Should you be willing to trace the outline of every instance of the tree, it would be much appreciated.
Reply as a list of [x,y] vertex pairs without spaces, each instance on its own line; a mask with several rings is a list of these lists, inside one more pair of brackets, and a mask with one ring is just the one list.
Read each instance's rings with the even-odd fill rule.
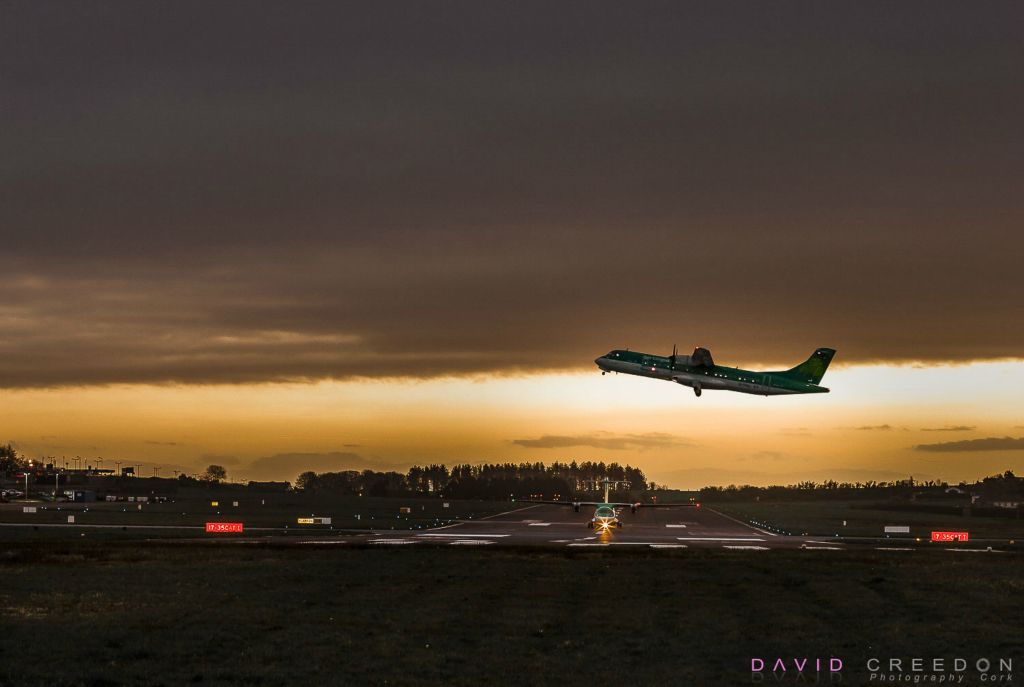
[[318,475],[313,471],[305,471],[299,475],[296,481],[296,488],[305,490],[314,488],[317,484]]
[[18,471],[26,466],[26,462],[24,458],[20,456],[11,443],[4,445],[0,445],[0,474],[4,474]]
[[202,479],[206,481],[217,482],[226,479],[227,475],[226,469],[223,466],[212,464],[207,467]]

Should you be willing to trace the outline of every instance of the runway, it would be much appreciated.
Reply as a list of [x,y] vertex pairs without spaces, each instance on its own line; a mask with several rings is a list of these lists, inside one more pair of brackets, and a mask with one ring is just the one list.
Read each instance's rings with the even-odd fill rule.
[[183,544],[214,544],[218,542],[246,544],[393,546],[549,547],[572,550],[645,548],[657,550],[714,549],[756,553],[776,549],[797,549],[823,553],[855,549],[873,549],[899,555],[904,552],[940,549],[955,552],[997,553],[1022,549],[1015,541],[976,539],[968,546],[957,544],[938,546],[927,541],[870,537],[789,536],[748,524],[710,508],[693,506],[642,508],[635,514],[625,507],[618,515],[624,526],[601,533],[586,527],[593,514],[593,507],[582,507],[578,514],[571,507],[546,504],[525,504],[495,515],[460,521],[431,529],[339,529],[299,532],[293,528],[246,526],[244,535],[220,535],[200,534],[202,527],[191,525],[132,525],[89,523],[0,523],[0,530],[9,528],[62,530],[81,533],[89,530],[175,533],[182,537],[146,540]]
[[625,508],[620,515],[623,526],[601,534],[586,527],[594,508],[583,507],[578,514],[570,507],[542,504],[534,504],[478,520],[464,521],[427,531],[385,531],[371,532],[361,538],[373,545],[441,545],[482,546],[499,544],[505,546],[542,546],[576,548],[619,547],[643,547],[656,549],[719,548],[754,551],[780,547],[823,546],[843,548],[837,544],[818,542],[807,544],[807,537],[787,537],[753,527],[706,508],[687,506],[675,508],[641,508],[635,515]]

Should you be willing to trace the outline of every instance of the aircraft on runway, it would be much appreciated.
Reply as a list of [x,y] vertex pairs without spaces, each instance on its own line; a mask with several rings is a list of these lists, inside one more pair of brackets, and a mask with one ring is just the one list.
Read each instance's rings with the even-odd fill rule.
[[604,374],[608,372],[619,372],[671,381],[693,388],[695,395],[699,397],[704,389],[719,389],[766,396],[773,395],[815,393],[828,393],[829,389],[818,385],[836,351],[829,348],[819,348],[804,362],[790,370],[761,372],[715,365],[710,352],[706,348],[697,347],[691,356],[678,355],[675,346],[671,355],[666,357],[626,350],[614,350],[594,361]]
[[640,508],[661,507],[700,507],[700,503],[678,504],[644,504],[639,502],[627,503],[610,502],[610,487],[622,484],[631,484],[627,481],[613,481],[606,477],[597,483],[604,487],[604,500],[600,502],[568,501],[526,501],[530,502],[557,505],[572,506],[575,512],[579,512],[583,506],[595,506],[594,516],[587,522],[587,527],[603,533],[610,531],[612,527],[621,528],[623,524],[619,517],[620,512],[626,508],[630,508],[631,512],[635,514]]

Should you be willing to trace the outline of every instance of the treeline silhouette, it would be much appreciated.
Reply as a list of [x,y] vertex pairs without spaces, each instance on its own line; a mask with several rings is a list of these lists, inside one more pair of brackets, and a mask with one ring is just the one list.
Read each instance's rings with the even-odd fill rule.
[[[712,502],[764,500],[804,500],[876,498],[881,497],[893,498],[907,497],[924,492],[938,495],[946,493],[950,486],[947,482],[935,480],[915,481],[912,477],[906,480],[885,481],[841,482],[830,480],[819,482],[807,481],[789,485],[777,485],[761,487],[748,485],[711,486],[702,488],[699,493],[702,501]],[[966,484],[962,483],[956,489],[967,489]]]
[[442,464],[412,467],[406,473],[365,470],[317,473],[310,471],[300,473],[295,486],[303,490],[345,494],[362,494],[372,496],[403,496],[431,494],[449,498],[480,499],[569,499],[594,493],[599,487],[596,482],[606,477],[621,484],[612,492],[622,495],[645,491],[649,486],[642,470],[628,465],[588,461],[556,462],[548,466],[543,463],[501,463],[476,465],[462,464],[449,468]]

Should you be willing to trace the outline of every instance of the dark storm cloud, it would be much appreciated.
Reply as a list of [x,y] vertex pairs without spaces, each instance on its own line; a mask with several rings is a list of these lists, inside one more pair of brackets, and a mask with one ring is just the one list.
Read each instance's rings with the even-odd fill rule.
[[976,426],[957,425],[953,426],[949,426],[933,428],[922,428],[921,431],[934,432],[955,432],[972,431],[976,429]]
[[749,455],[750,456],[739,456],[737,460],[744,461],[750,460],[760,463],[771,461],[773,462],[782,460],[789,457],[788,454],[778,451],[762,450]]
[[5,258],[0,295],[0,387],[147,381],[230,382],[582,368],[613,346],[668,351],[673,343],[708,345],[723,364],[796,363],[821,344],[839,348],[838,361],[954,361],[1021,356],[1024,329],[1019,310],[1022,207],[1019,122],[1024,120],[1019,3],[822,6],[799,4],[462,4],[40,3],[0,5],[0,243]]
[[587,447],[609,450],[637,450],[693,446],[693,444],[679,437],[664,433],[624,434],[620,435],[606,432],[595,432],[590,434],[576,435],[545,435],[535,439],[513,439],[512,443],[523,447],[549,449],[554,448]]
[[[203,469],[210,464],[215,464],[223,466],[234,466],[240,464],[240,459],[233,455],[221,454],[204,454],[199,461]],[[197,468],[200,466],[193,466],[193,468]]]
[[1024,450],[1024,437],[1014,438],[1008,437],[992,437],[968,440],[915,445],[914,449],[919,451],[940,452],[964,452],[987,451],[1011,451]]

